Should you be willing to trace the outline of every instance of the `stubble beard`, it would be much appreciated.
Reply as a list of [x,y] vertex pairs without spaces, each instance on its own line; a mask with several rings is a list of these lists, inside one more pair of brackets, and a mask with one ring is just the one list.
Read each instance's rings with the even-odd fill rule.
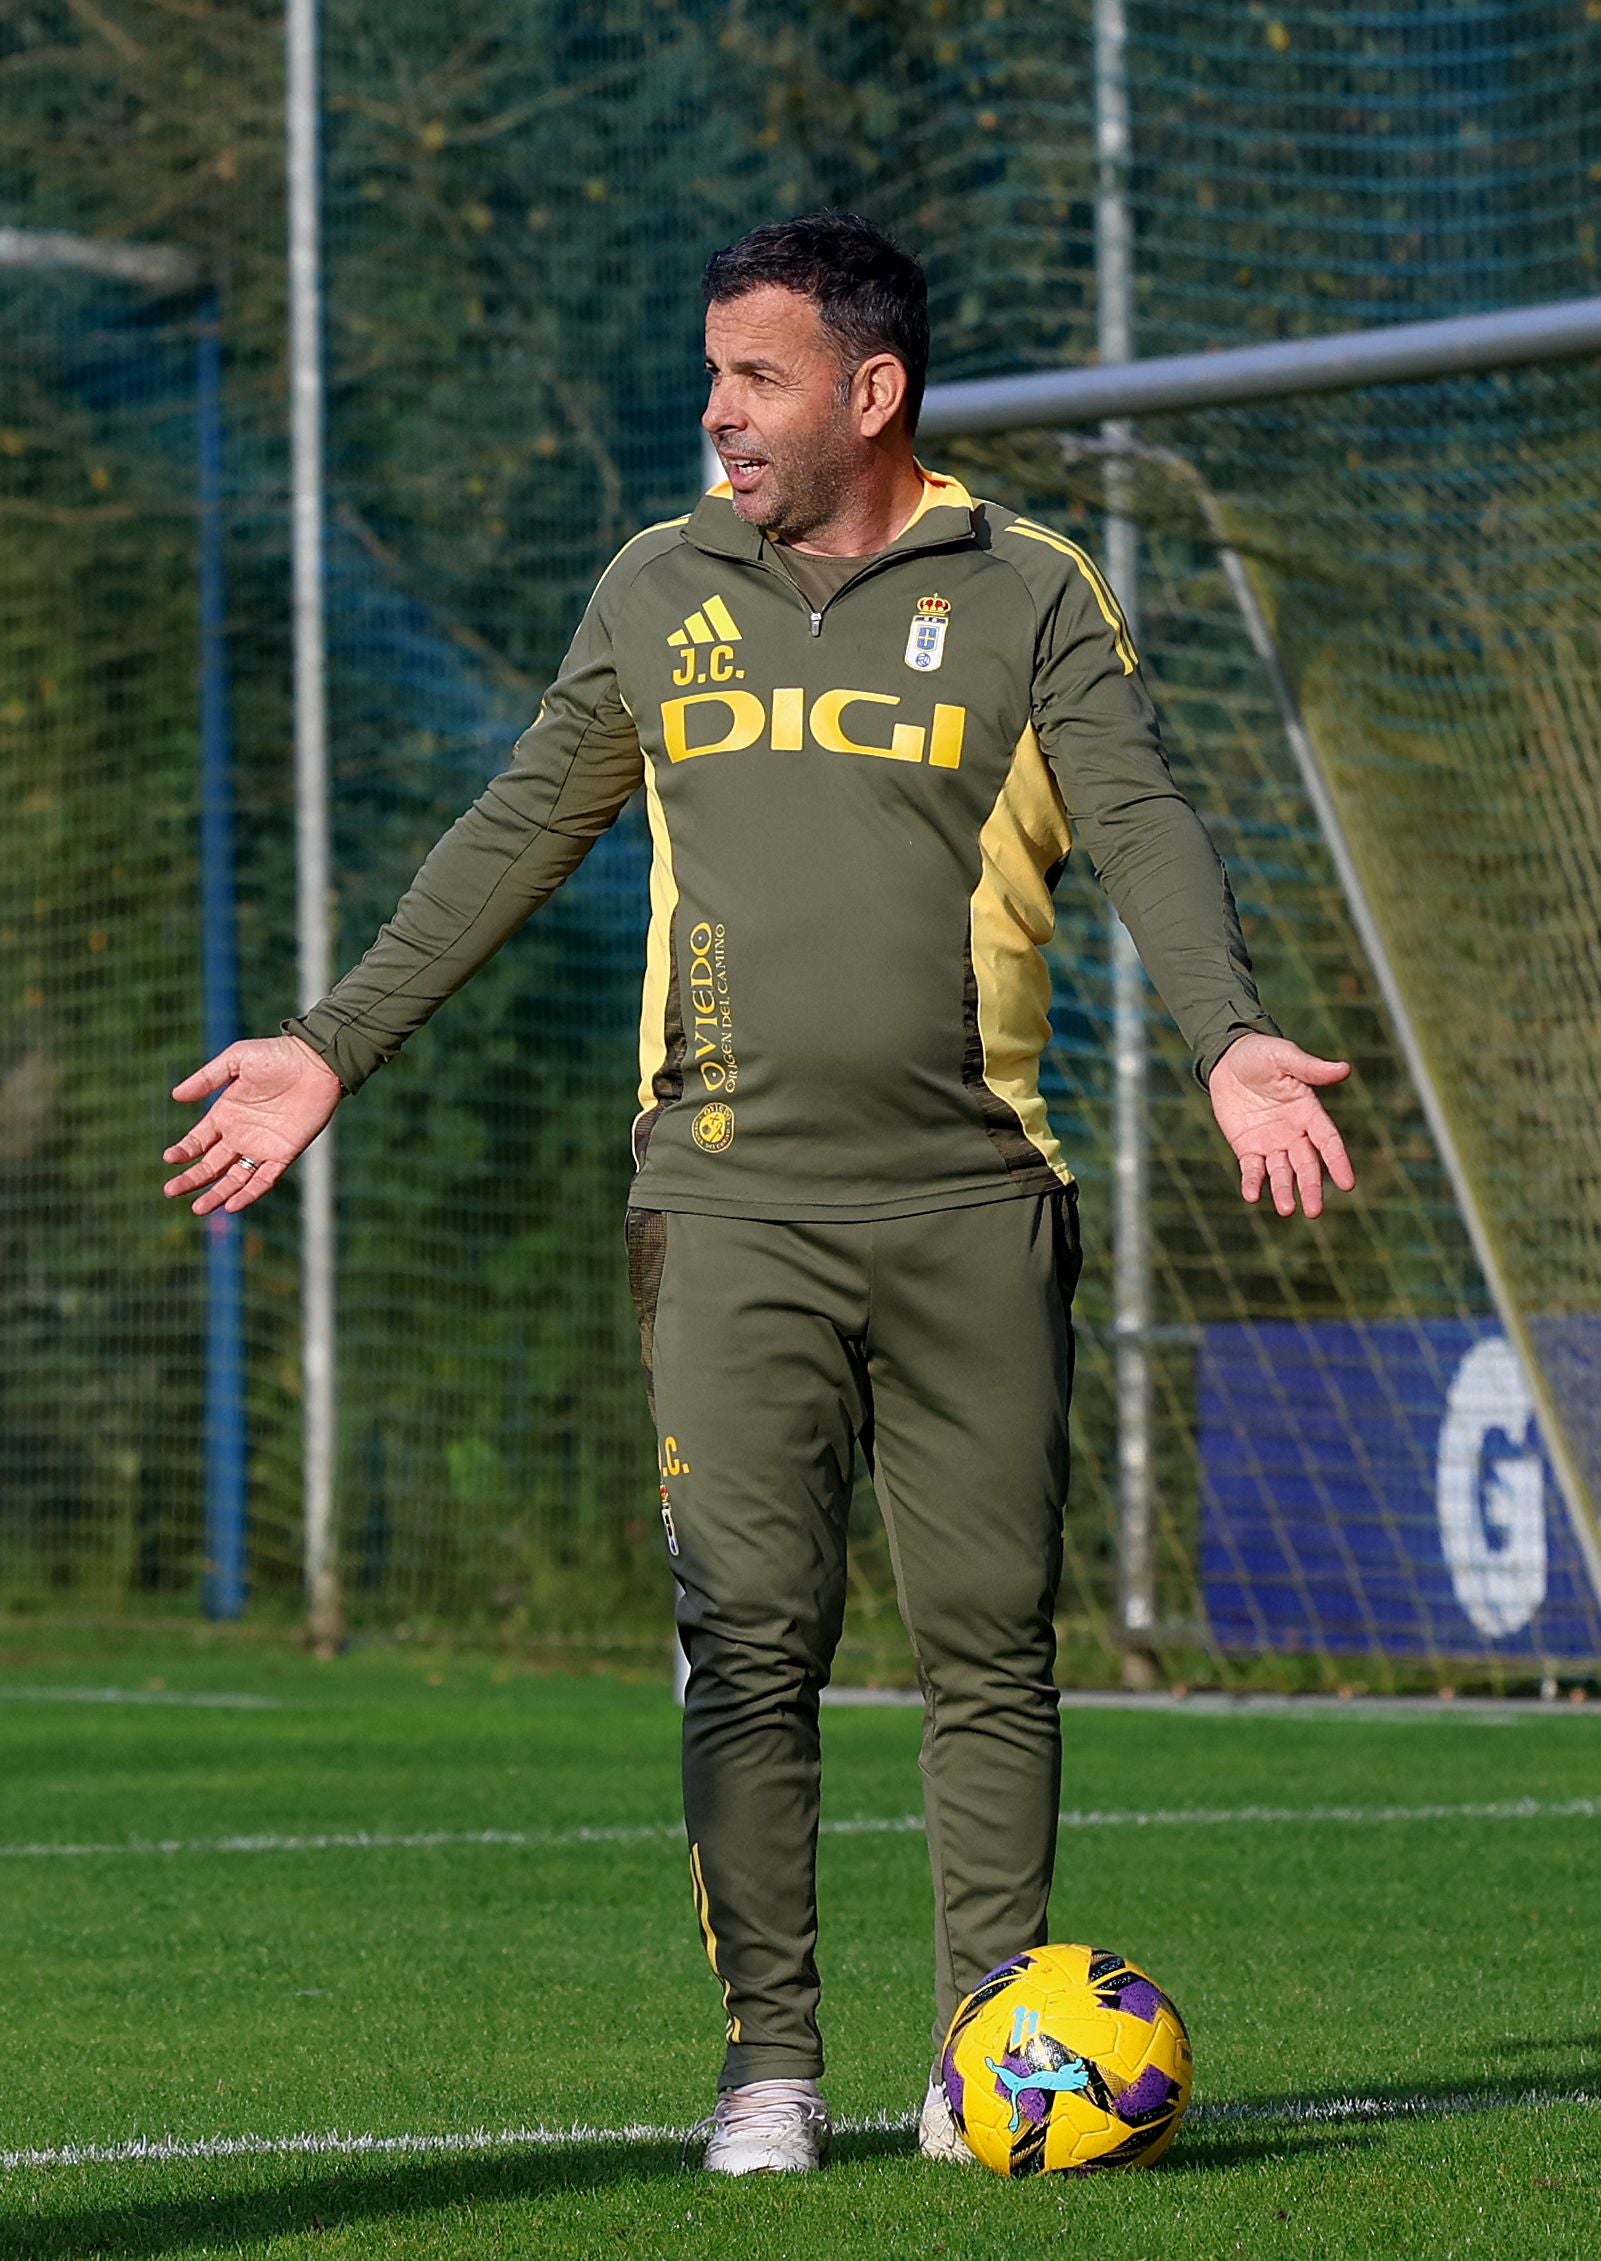
[[744,498],[734,497],[737,513],[773,540],[791,543],[808,541],[835,521],[856,477],[856,453],[842,418],[770,454],[766,493],[750,498],[753,508],[748,512],[739,507]]

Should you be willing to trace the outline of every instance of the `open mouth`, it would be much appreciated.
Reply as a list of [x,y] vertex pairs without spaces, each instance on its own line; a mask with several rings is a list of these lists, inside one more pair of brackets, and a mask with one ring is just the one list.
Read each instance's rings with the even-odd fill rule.
[[766,459],[725,453],[721,455],[724,468],[735,491],[739,493],[749,493],[767,467]]

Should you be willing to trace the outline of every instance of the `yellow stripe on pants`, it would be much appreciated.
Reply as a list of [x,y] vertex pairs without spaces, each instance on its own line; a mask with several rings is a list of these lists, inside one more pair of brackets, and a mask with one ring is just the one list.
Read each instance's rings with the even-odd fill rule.
[[[722,1985],[725,2011],[729,2009],[730,1993],[729,1982],[719,1967],[717,1937],[711,1921],[709,1895],[705,1884],[698,1842],[690,1846],[690,1860],[696,1911],[710,1965]],[[733,2044],[741,2040],[740,2021],[730,2013],[726,2038]]]

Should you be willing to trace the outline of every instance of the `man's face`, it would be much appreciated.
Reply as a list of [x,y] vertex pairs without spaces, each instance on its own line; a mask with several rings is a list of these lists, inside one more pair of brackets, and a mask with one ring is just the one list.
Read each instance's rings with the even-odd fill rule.
[[803,542],[832,519],[872,454],[836,343],[810,298],[770,284],[707,308],[705,337],[710,396],[702,419],[729,476],[737,515],[776,538]]

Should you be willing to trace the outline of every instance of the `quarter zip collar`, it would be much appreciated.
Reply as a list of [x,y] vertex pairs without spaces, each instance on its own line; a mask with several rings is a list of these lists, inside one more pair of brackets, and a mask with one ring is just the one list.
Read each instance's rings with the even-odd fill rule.
[[[923,550],[976,541],[976,504],[965,486],[953,477],[932,472],[918,464],[924,483],[922,496],[909,521],[892,543],[872,557],[875,563]],[[684,539],[709,554],[761,565],[766,537],[762,530],[741,519],[733,507],[731,485],[722,480],[708,490],[682,530]]]

